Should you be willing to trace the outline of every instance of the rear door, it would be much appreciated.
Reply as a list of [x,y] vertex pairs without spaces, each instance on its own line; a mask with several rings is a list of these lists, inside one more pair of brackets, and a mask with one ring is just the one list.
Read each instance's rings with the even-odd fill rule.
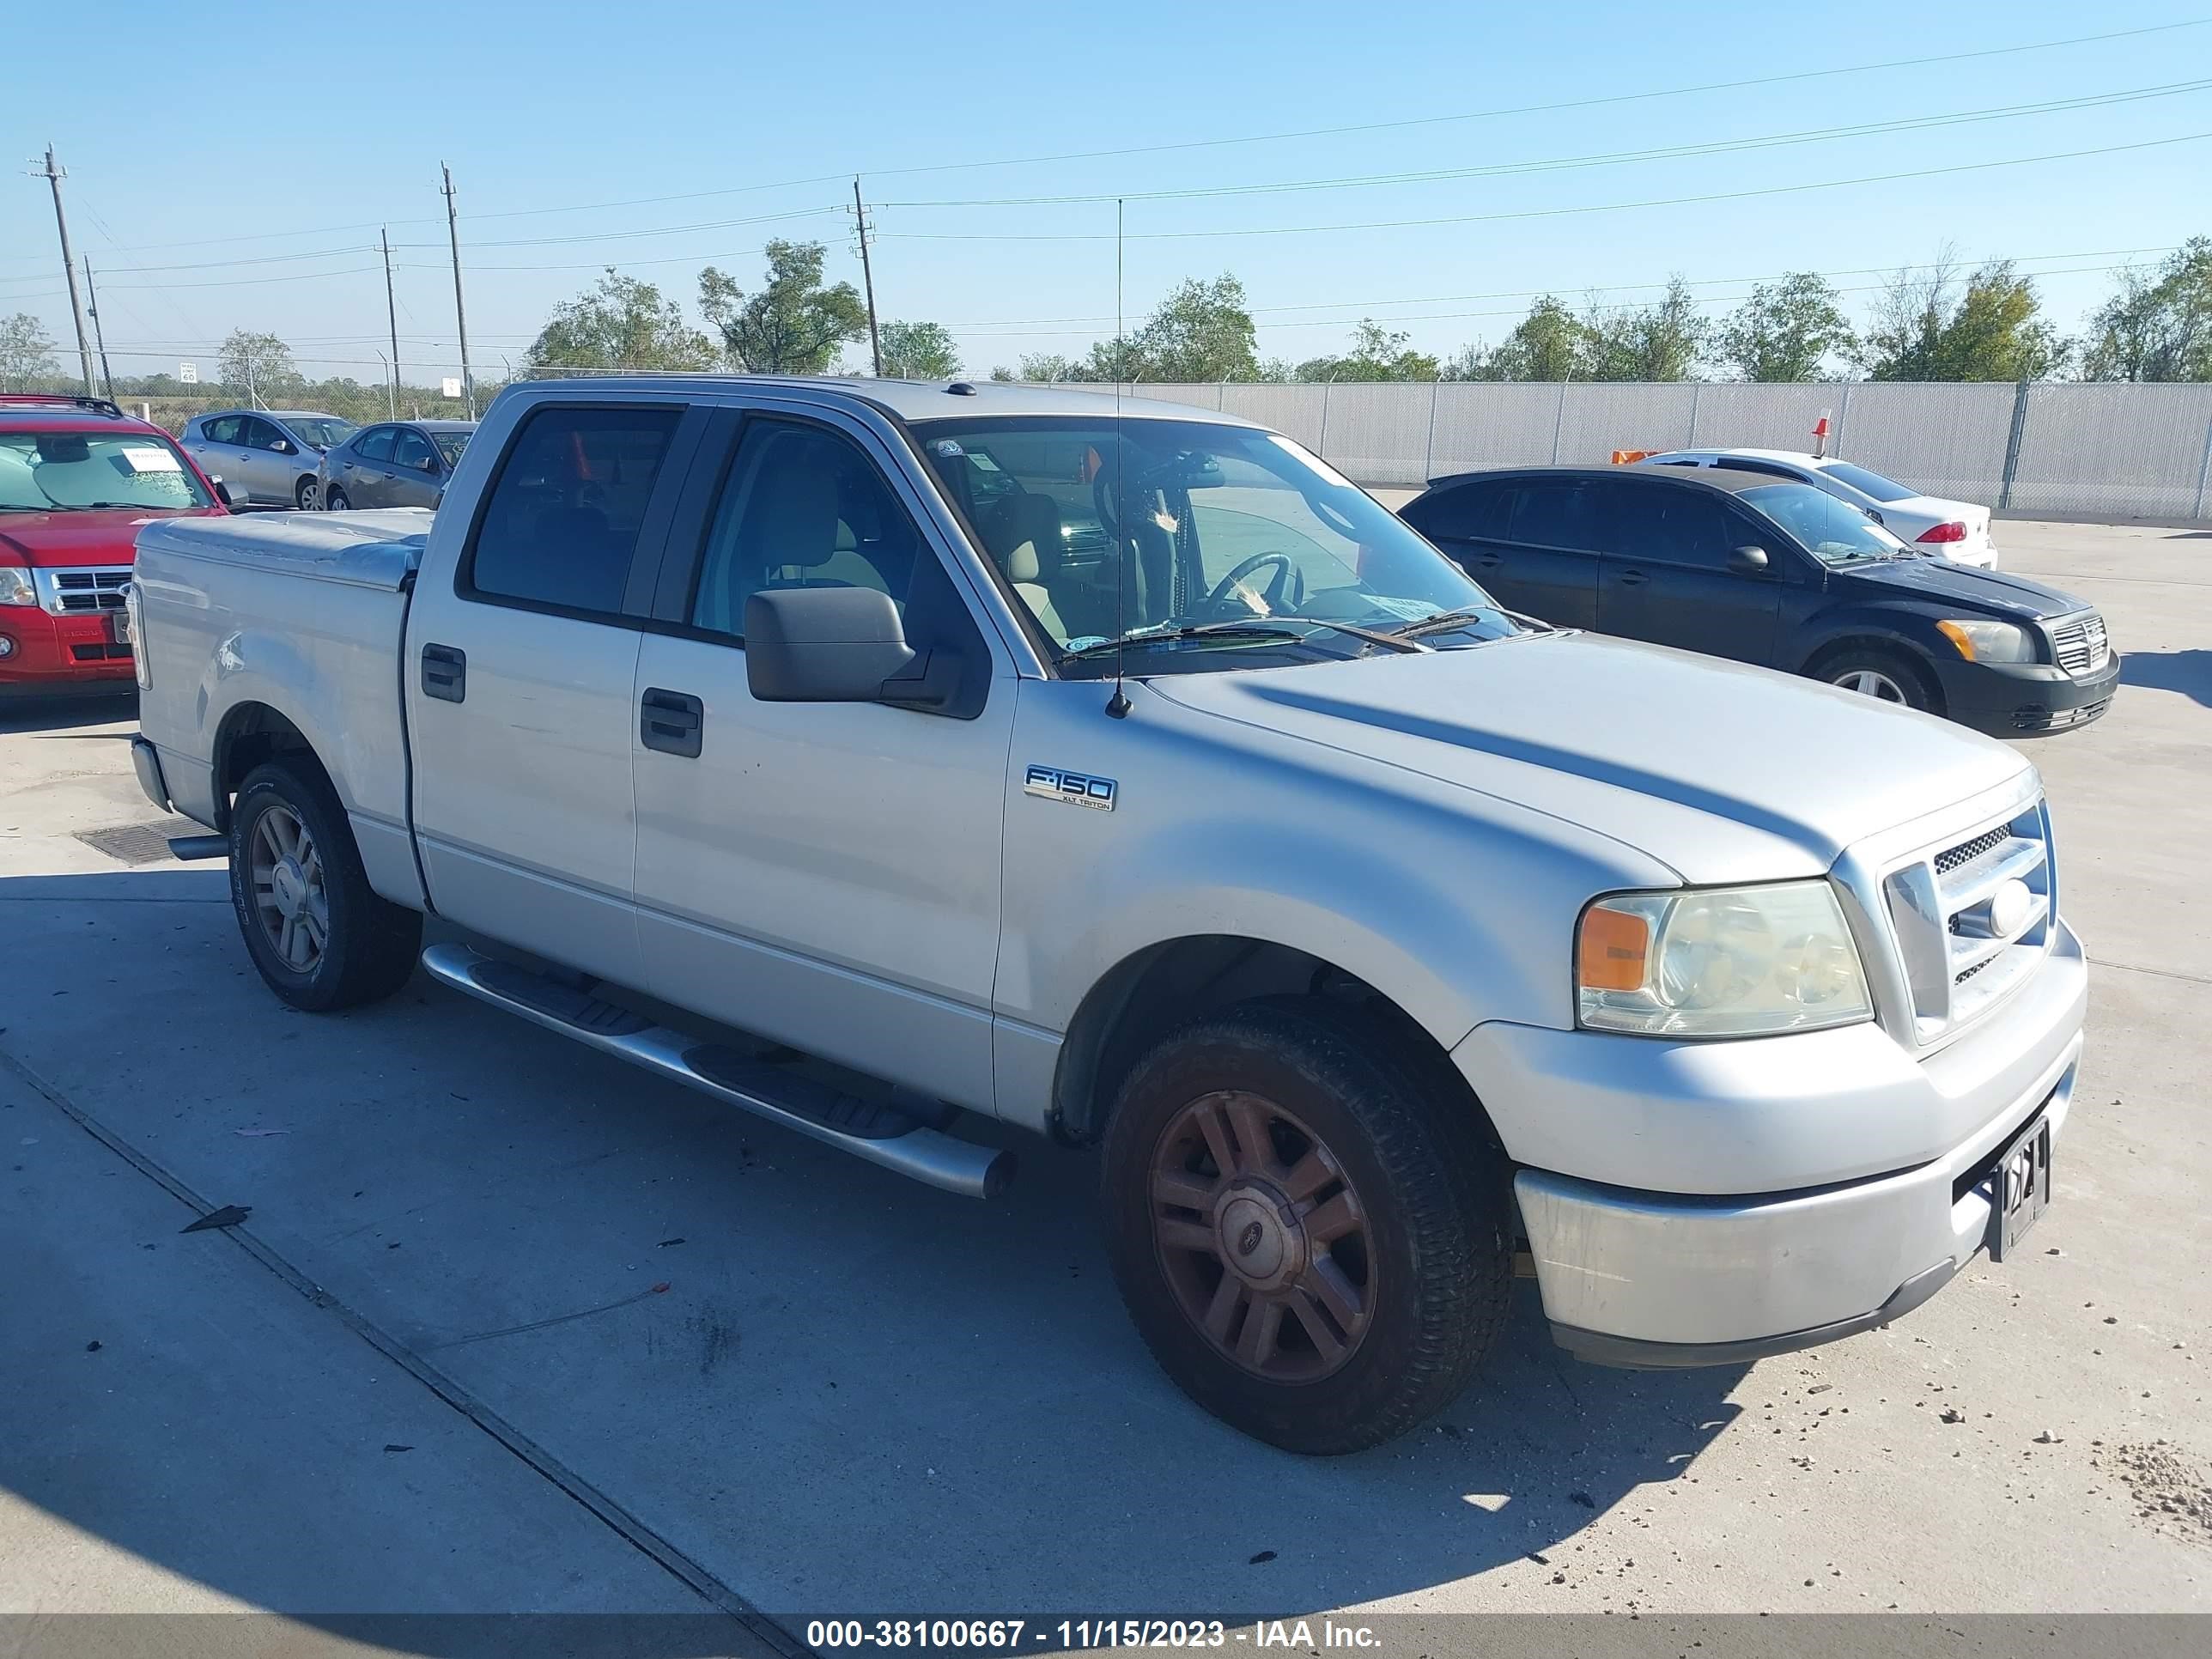
[[[1601,484],[1607,546],[1599,586],[1596,626],[1604,632],[1757,664],[1771,663],[1777,635],[1781,578],[1789,563],[1787,550],[1774,531],[1737,508],[1721,491],[1660,476],[1639,477],[1626,472]],[[1763,571],[1745,574],[1730,567],[1736,547],[1763,547],[1770,563]]]
[[392,475],[387,485],[388,499],[380,504],[395,507],[434,507],[442,481],[441,468],[434,447],[424,434],[412,427],[398,428],[393,442]]
[[463,926],[624,986],[644,981],[632,896],[635,838],[632,770],[637,730],[633,691],[641,628],[672,501],[703,417],[671,403],[610,398],[606,402],[549,400],[525,409],[493,470],[450,579],[419,586],[412,604],[404,672],[412,748],[415,828],[436,910]]

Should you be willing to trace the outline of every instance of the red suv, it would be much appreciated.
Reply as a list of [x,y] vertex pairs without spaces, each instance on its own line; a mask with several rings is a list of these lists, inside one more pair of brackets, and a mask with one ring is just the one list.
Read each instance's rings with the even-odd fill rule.
[[112,401],[34,394],[0,394],[0,692],[130,690],[135,676],[131,647],[117,636],[139,526],[151,518],[226,512],[218,490],[162,429],[131,417]]

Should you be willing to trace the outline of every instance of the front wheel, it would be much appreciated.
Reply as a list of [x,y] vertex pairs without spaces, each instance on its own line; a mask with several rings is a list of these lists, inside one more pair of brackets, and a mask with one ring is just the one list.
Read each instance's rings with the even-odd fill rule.
[[1352,1009],[1307,1000],[1251,1003],[1194,1023],[1166,1039],[1138,1064],[1122,1088],[1104,1145],[1103,1194],[1109,1252],[1126,1306],[1158,1363],[1199,1404],[1245,1433],[1284,1449],[1312,1455],[1357,1451],[1392,1437],[1449,1403],[1468,1382],[1494,1340],[1507,1310],[1512,1255],[1505,1172],[1464,1091],[1406,1060],[1407,1036]]
[[1871,647],[1846,648],[1823,661],[1814,675],[1831,684],[1883,702],[1924,711],[1936,711],[1938,698],[1923,671],[1900,653]]
[[422,916],[379,896],[368,884],[341,803],[318,769],[279,760],[256,767],[243,782],[231,816],[229,875],[234,907],[250,955],[269,988],[290,1006],[313,1012],[327,1012],[382,999],[400,988],[412,971],[420,945]]

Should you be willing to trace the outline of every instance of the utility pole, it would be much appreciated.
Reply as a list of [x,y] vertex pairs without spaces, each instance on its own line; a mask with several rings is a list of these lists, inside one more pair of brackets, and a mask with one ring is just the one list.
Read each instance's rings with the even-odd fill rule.
[[883,366],[868,238],[868,225],[861,195],[860,178],[856,175],[854,181],[854,210],[860,254],[863,264],[873,370],[876,378],[883,377]]
[[80,356],[85,394],[96,395],[92,353],[87,337],[84,313],[79,294],[76,265],[70,242],[60,185],[67,172],[58,166],[51,143],[45,151],[43,167],[28,169],[35,176],[44,176],[51,185],[74,326]]
[[460,261],[459,252],[455,193],[449,167],[441,162],[444,180],[442,191],[447,202],[456,301],[457,325],[466,408],[470,420],[477,419],[472,377],[469,359]]
[[387,228],[380,230],[387,292],[387,313],[390,330],[392,353],[389,367],[390,403],[391,418],[398,419],[397,399],[400,373],[398,339],[396,330],[396,312]]
[[100,368],[102,382],[108,398],[112,402],[114,395],[112,374],[105,349],[104,331],[98,311],[93,270],[88,255],[82,260],[88,313],[93,322]]

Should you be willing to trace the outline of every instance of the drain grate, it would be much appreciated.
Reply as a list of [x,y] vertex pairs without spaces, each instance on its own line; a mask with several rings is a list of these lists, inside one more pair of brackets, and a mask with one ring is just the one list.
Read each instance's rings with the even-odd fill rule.
[[169,860],[172,856],[166,842],[170,836],[201,833],[199,827],[179,817],[149,823],[114,826],[76,833],[75,839],[102,854],[125,864],[135,866]]

